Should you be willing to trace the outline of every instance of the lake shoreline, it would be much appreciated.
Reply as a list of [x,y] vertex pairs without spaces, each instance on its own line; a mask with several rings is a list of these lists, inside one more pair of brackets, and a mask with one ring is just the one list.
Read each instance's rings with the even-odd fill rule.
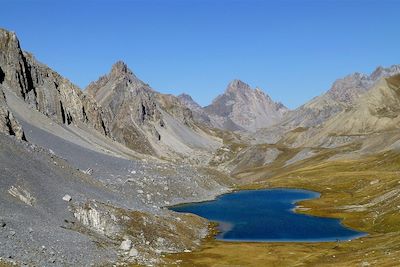
[[[186,212],[195,214],[208,220],[214,229],[212,236],[216,241],[246,243],[309,243],[344,242],[356,239],[361,237],[365,237],[369,233],[362,232],[354,229],[343,224],[341,219],[318,216],[300,212],[298,203],[314,199],[317,199],[321,197],[321,193],[315,191],[299,188],[293,188],[278,187],[274,188],[268,188],[233,190],[231,192],[219,195],[213,200],[190,203],[185,203],[169,207],[170,210],[181,212]],[[302,196],[292,199],[288,203],[293,206],[290,210],[285,212],[298,216],[302,216],[303,220],[309,221],[312,220],[331,223],[336,222],[331,226],[337,231],[342,230],[343,234],[346,231],[353,234],[348,236],[320,237],[314,238],[306,236],[302,238],[251,238],[247,239],[243,238],[225,238],[224,236],[232,230],[231,228],[225,228],[217,223],[221,221],[232,226],[233,223],[228,221],[209,218],[195,212],[185,211],[185,209],[198,206],[210,205],[230,196],[241,194],[260,194],[279,193],[284,194],[303,194]],[[342,229],[337,230],[338,224]]]

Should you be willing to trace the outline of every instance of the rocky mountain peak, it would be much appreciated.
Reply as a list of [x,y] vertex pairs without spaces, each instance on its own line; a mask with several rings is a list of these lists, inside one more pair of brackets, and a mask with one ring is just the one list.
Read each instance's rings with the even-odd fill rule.
[[276,109],[279,110],[285,111],[285,112],[289,110],[282,102],[276,102]]
[[190,95],[184,93],[177,96],[178,99],[181,104],[191,110],[194,120],[201,123],[209,126],[213,126],[211,122],[209,117],[205,111],[202,106],[201,106],[195,101],[193,99]]
[[138,84],[140,85],[144,85],[144,83],[135,76],[135,75],[125,62],[121,61],[117,61],[117,62],[113,64],[109,73],[106,77],[109,80],[116,80],[120,79],[125,80],[130,83]]
[[182,103],[188,107],[188,108],[193,109],[201,109],[201,107],[196,101],[195,102],[191,96],[185,93],[183,93],[177,96],[181,103]]
[[379,66],[373,71],[369,77],[373,80],[376,81],[384,77],[387,77],[395,75],[399,73],[400,73],[400,65],[392,65],[391,67],[385,68],[381,66]]
[[347,105],[353,103],[355,99],[365,92],[371,88],[382,78],[391,76],[400,73],[400,65],[393,65],[393,66],[386,68],[379,66],[369,75],[362,73],[357,72],[335,81],[331,88],[327,93],[334,100]]
[[214,100],[211,105],[205,107],[205,110],[217,127],[233,130],[243,130],[254,131],[260,128],[267,127],[279,121],[287,110],[288,109],[281,104],[275,103],[264,91],[259,88],[252,89],[248,84],[240,80],[236,79],[229,83],[225,92]]
[[[171,95],[162,94],[154,90],[148,85],[135,76],[125,63],[118,61],[112,67],[110,72],[89,85],[87,89],[88,94],[93,96],[107,112],[108,116],[111,120],[110,125],[111,133],[115,139],[129,148],[141,153],[154,155],[158,156],[185,153],[189,153],[194,145],[203,149],[208,149],[208,145],[215,143],[211,140],[202,136],[198,133],[204,134],[195,124],[191,110],[187,103],[200,107],[189,95],[182,95],[178,97]],[[197,138],[203,141],[197,141]]]
[[18,46],[19,48],[19,41],[15,33],[16,32],[9,31],[2,28],[0,28],[0,38],[2,41],[0,44],[2,47],[6,47],[7,46],[11,43],[16,44],[13,46]]
[[242,92],[240,93],[248,92],[252,90],[248,84],[238,79],[233,79],[228,85],[226,91],[226,93],[233,93]]
[[178,98],[189,101],[193,101],[194,102],[193,98],[189,95],[185,93],[181,93],[183,94],[178,95]]
[[225,94],[230,94],[235,95],[238,97],[253,98],[251,97],[257,96],[255,97],[260,97],[260,100],[264,101],[265,100],[270,102],[273,103],[273,102],[270,96],[263,91],[260,87],[256,87],[253,89],[246,83],[238,79],[235,79],[229,83],[226,89]]
[[138,78],[135,75],[123,61],[118,61],[113,64],[109,73],[100,77],[98,80],[91,83],[87,86],[86,91],[89,95],[93,96],[101,105],[107,106],[106,102],[111,101],[113,95],[116,94],[120,96],[118,102],[122,102],[126,95],[131,93],[136,94],[143,93],[144,91],[151,92],[152,90],[150,87]]
[[16,93],[21,95],[25,99],[29,98],[29,101],[33,104],[34,100],[30,100],[33,96],[32,92],[33,86],[33,82],[28,72],[28,65],[23,53],[21,49],[19,41],[15,33],[0,28],[0,67],[2,75],[2,80],[5,80],[12,88],[16,88],[20,89]]
[[111,69],[111,75],[116,76],[128,74],[133,74],[131,70],[130,70],[125,62],[121,61],[116,61],[118,62],[114,63]]

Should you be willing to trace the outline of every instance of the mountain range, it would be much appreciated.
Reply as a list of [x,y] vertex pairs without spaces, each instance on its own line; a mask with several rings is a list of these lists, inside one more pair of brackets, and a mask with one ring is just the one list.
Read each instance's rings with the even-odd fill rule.
[[301,169],[312,160],[325,163],[335,160],[353,160],[381,153],[396,153],[400,145],[400,64],[387,68],[379,67],[370,74],[355,73],[337,80],[327,92],[292,110],[273,100],[260,88],[252,88],[244,82],[236,79],[229,83],[225,91],[204,108],[186,94],[176,96],[158,92],[136,76],[123,61],[117,61],[110,70],[83,90],[38,60],[31,54],[22,50],[15,33],[0,28],[0,202],[0,241],[2,245],[0,256],[20,264],[80,265],[122,263],[155,264],[164,262],[161,255],[197,249],[209,232],[208,222],[197,216],[172,212],[165,207],[181,203],[209,200],[240,186],[264,182],[266,178],[282,171]]

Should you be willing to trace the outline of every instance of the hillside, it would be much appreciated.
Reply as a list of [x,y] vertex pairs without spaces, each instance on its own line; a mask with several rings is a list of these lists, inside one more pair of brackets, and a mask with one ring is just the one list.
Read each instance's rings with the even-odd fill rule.
[[315,126],[322,123],[339,112],[351,106],[365,93],[377,84],[382,78],[391,76],[400,73],[400,65],[395,65],[388,68],[379,67],[369,75],[360,73],[355,73],[335,81],[330,89],[324,94],[315,98],[288,114],[288,115],[281,124],[285,126],[296,127],[308,127]]
[[[21,49],[16,33],[0,29],[0,170],[0,264],[67,266],[99,266],[136,264],[150,266],[166,266],[266,265],[286,266],[327,264],[341,266],[392,266],[398,264],[400,232],[399,203],[400,121],[400,67],[378,68],[369,75],[356,73],[337,80],[330,90],[293,111],[274,101],[260,88],[253,89],[241,80],[235,80],[208,106],[202,107],[186,94],[176,96],[158,92],[137,77],[123,61],[117,61],[108,72],[83,90]],[[302,188],[321,192],[321,198],[301,202],[295,212],[343,219],[344,225],[369,233],[366,237],[347,242],[305,243],[262,243],[222,242],[214,240],[215,225],[195,215],[176,213],[167,208],[172,205],[209,200],[232,190],[270,188],[277,187]]]
[[[113,135],[118,132],[113,128],[118,109],[104,108],[92,97],[46,66],[38,62],[28,53],[21,50],[18,39],[14,33],[2,29],[1,34],[0,68],[2,72],[0,84],[0,168],[4,170],[0,174],[0,226],[1,258],[18,264],[63,266],[68,265],[107,265],[117,262],[133,262],[151,265],[160,260],[160,253],[181,251],[195,248],[207,233],[208,223],[197,217],[180,215],[178,220],[173,213],[162,207],[189,201],[204,201],[227,191],[231,182],[229,178],[207,167],[181,162],[174,164],[175,157],[162,160],[119,143]],[[190,119],[190,111],[179,105],[175,97],[156,94],[150,89],[138,90],[146,106],[144,112],[135,113],[137,121],[144,118],[144,124],[160,123],[156,116],[160,115],[169,129],[184,129],[182,135],[188,133],[197,137],[199,144],[210,135],[200,136],[194,129],[198,126],[188,120],[190,127],[185,124],[185,118]],[[117,64],[113,70],[123,71],[124,65]],[[211,137],[211,143],[219,144],[218,138]],[[123,81],[128,74],[126,69],[124,75],[117,77]],[[130,244],[128,248],[121,245],[125,242]]]

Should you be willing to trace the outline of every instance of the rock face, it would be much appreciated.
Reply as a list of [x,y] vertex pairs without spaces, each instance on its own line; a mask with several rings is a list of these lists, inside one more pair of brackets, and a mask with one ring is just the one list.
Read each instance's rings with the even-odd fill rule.
[[[140,128],[145,127],[144,123],[148,120],[156,120],[160,118],[160,114],[156,109],[156,104],[153,98],[154,92],[150,87],[138,79],[127,67],[123,62],[117,62],[112,68],[109,74],[101,77],[98,81],[92,83],[87,87],[86,91],[88,95],[93,96],[96,100],[108,113],[111,119],[110,124],[110,129],[117,140],[123,143],[127,146],[140,152],[150,154],[154,152],[150,143],[146,142],[146,138]],[[158,132],[154,129],[150,129],[155,137],[158,137]],[[138,127],[134,127],[136,123]],[[128,116],[130,113],[132,116]]]
[[16,136],[19,139],[25,139],[24,134],[24,133],[21,126],[18,122],[14,117],[12,113],[9,109],[3,92],[2,86],[0,84],[0,132],[3,133]]
[[283,104],[275,102],[259,88],[253,89],[247,84],[239,80],[233,80],[228,86],[225,92],[214,100],[211,105],[205,107],[205,111],[209,116],[212,122],[216,127],[229,130],[245,130],[254,132],[258,129],[270,126],[280,121],[284,115],[288,110]]
[[120,142],[132,149],[142,153],[160,156],[170,155],[174,153],[181,154],[190,154],[194,148],[207,149],[216,146],[216,141],[196,126],[191,110],[184,106],[175,96],[161,94],[155,91],[147,84],[137,78],[124,62],[119,61],[113,65],[110,73],[102,77],[97,81],[90,84],[86,90],[88,95],[93,96],[106,111],[111,119],[110,128],[113,136]]
[[48,67],[40,63],[30,54],[22,51],[18,39],[14,33],[0,29],[0,79],[3,85],[7,87],[28,104],[47,116],[60,123],[69,124],[73,123],[76,124],[83,123],[92,127],[106,135],[108,132],[107,126],[108,122],[101,110],[90,96],[83,94],[81,90],[66,79],[62,77]]

